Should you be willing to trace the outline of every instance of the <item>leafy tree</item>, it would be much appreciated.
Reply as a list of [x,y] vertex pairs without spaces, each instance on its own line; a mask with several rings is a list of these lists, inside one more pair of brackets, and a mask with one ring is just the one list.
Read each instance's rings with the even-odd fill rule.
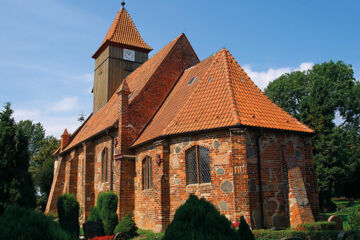
[[17,204],[26,207],[31,208],[35,207],[35,192],[32,179],[29,173],[29,163],[28,140],[21,128],[16,125],[14,118],[12,118],[12,111],[9,103],[5,105],[4,110],[0,114],[0,215],[9,204]]
[[320,198],[320,202],[323,206],[330,202],[330,197],[344,195],[356,197],[359,196],[360,192],[351,191],[351,188],[360,184],[360,95],[360,82],[355,80],[353,71],[351,65],[346,64],[341,61],[335,62],[331,61],[314,65],[313,69],[306,72],[302,72],[298,71],[283,75],[269,84],[265,91],[266,95],[276,103],[295,117],[315,130],[316,134],[313,138],[313,148],[314,164],[318,178]]
[[30,120],[23,120],[18,123],[18,126],[22,129],[24,133],[27,137],[29,141],[29,143],[28,147],[31,158],[37,154],[40,149],[41,145],[41,141],[45,138],[45,130],[41,124],[39,123],[34,123]]
[[33,162],[37,167],[33,169],[33,176],[35,185],[39,188],[39,193],[37,201],[38,201],[37,205],[40,206],[42,210],[45,210],[49,192],[50,192],[53,178],[54,166],[54,160],[52,156],[53,152],[60,146],[60,141],[53,137],[49,136],[42,140],[39,144],[39,149],[37,153],[33,158]]
[[232,228],[231,223],[226,217],[220,214],[214,206],[203,198],[199,199],[193,195],[190,196],[186,203],[178,208],[171,223],[167,228],[163,240],[176,239],[193,240],[191,239],[204,240],[221,239],[225,240],[227,239],[232,240],[239,239],[234,229]]

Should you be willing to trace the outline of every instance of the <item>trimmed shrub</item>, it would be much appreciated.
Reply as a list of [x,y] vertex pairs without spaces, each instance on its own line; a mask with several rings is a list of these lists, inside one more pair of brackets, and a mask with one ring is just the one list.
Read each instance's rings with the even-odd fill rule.
[[97,209],[95,205],[91,210],[87,220],[89,222],[102,222],[100,217],[98,209]]
[[105,234],[110,235],[112,235],[116,226],[118,223],[117,209],[117,205],[118,199],[116,194],[112,192],[104,192],[100,193],[97,199],[97,203],[96,208],[97,208],[102,222],[104,227]]
[[336,230],[336,223],[334,222],[321,221],[319,222],[309,223],[301,224],[295,228],[295,230],[306,231],[314,231],[331,230]]
[[79,204],[76,199],[76,197],[72,194],[64,194],[59,197],[57,203],[58,215],[59,219],[59,223],[62,229],[63,229],[73,236],[78,237],[80,229],[79,224]]
[[255,240],[255,238],[251,230],[244,217],[242,216],[241,215],[239,226],[237,233],[238,235],[238,239],[241,240]]
[[191,195],[184,205],[179,207],[176,212],[173,220],[166,230],[163,240],[185,239],[184,240],[190,239],[205,240],[221,239],[224,240],[233,240],[237,239],[237,235],[234,229],[232,228],[231,223],[226,217],[220,214],[214,206],[203,198],[199,200],[195,195]]
[[59,225],[50,218],[42,213],[31,210],[14,205],[8,207],[0,217],[0,238],[3,239],[26,240],[71,240],[75,239],[68,235],[65,231],[61,229]]
[[115,228],[114,233],[115,234],[120,233],[122,237],[126,239],[130,239],[136,236],[137,235],[136,232],[138,228],[137,228],[135,223],[132,218],[130,214],[127,214]]
[[337,240],[337,237],[340,232],[341,231],[333,231],[329,230],[319,231],[305,231],[283,230],[279,231],[269,230],[254,230],[253,232],[257,240],[276,240],[284,238],[295,238],[317,240]]

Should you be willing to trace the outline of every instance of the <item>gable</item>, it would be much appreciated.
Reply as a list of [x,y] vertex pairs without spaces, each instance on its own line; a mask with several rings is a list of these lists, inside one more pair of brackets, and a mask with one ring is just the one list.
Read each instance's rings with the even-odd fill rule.
[[[197,57],[185,35],[181,34],[167,45],[151,58],[138,68],[126,78],[131,93],[129,96],[129,101],[130,123],[136,128],[134,134],[138,133],[149,119],[155,112],[158,107],[165,97],[171,87],[183,70],[199,62]],[[104,106],[95,113],[91,115],[87,121],[78,129],[72,137],[72,140],[64,150],[64,152],[74,147],[82,142],[107,129],[114,127],[118,120],[118,104],[120,100],[116,90],[114,94]],[[170,77],[163,78],[166,74]],[[162,90],[156,91],[157,88],[161,88]]]

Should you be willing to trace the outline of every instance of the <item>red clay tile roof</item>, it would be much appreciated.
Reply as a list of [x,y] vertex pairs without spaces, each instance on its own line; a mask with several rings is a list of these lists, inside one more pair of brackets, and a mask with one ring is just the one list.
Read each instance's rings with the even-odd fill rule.
[[125,47],[132,47],[145,50],[146,52],[150,52],[152,49],[142,38],[130,16],[126,9],[121,9],[117,14],[104,40],[102,44],[93,57],[96,58],[104,48],[108,44],[112,44],[110,43],[121,45]]
[[[145,129],[133,145],[134,146],[158,137],[163,136],[188,132],[240,125],[295,131],[310,133],[314,131],[298,121],[271,101],[254,83],[226,49],[224,49],[216,54],[184,72],[182,76],[159,110]],[[196,78],[191,85],[189,83],[195,76]]]
[[[118,109],[119,97],[116,90],[114,95],[110,98],[109,102],[100,109],[95,113],[89,117],[85,123],[73,134],[71,142],[67,145],[64,151],[68,150],[79,144],[85,140],[105,130],[114,126],[118,119]],[[168,44],[156,54],[142,65],[138,68],[125,79],[131,92],[129,103],[133,102],[139,94],[142,89],[155,73],[156,71],[167,58],[171,52],[171,51],[179,41],[181,38],[185,38],[184,34],[180,35]]]

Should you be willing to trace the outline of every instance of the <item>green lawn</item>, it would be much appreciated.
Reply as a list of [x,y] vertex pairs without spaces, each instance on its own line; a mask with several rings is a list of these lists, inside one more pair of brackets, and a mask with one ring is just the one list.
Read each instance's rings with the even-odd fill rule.
[[153,233],[152,231],[148,230],[143,230],[139,229],[138,232],[138,234],[140,235],[133,239],[136,240],[158,240],[162,239],[162,238],[164,235],[164,233]]
[[334,201],[338,208],[338,211],[337,211],[333,213],[327,213],[321,214],[325,221],[326,220],[332,215],[336,215],[340,216],[343,220],[343,226],[344,230],[351,230],[349,225],[348,222],[348,217],[351,211],[353,211],[354,208],[357,208],[357,210],[360,206],[360,201],[354,201],[354,203],[351,207],[350,205],[350,201],[348,200],[334,200]]

